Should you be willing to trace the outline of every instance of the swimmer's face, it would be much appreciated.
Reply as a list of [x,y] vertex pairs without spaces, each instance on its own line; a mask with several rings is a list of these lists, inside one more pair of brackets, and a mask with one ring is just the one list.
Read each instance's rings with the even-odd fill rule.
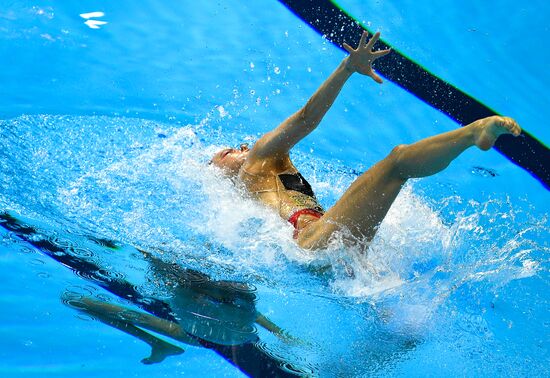
[[237,175],[239,171],[246,159],[250,150],[249,149],[247,144],[242,144],[238,149],[232,148],[228,148],[220,151],[215,154],[212,159],[211,163],[220,168],[226,173],[230,175]]

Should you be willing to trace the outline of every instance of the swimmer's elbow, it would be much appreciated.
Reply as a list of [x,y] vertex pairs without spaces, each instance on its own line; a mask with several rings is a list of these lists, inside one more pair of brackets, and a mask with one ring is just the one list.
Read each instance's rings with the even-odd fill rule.
[[315,128],[318,124],[322,115],[319,114],[318,110],[309,102],[299,110],[295,115],[295,122],[303,127],[310,128]]
[[299,111],[295,113],[294,118],[294,122],[300,124],[305,123],[307,119],[310,112],[310,110],[307,105],[303,107],[299,110]]

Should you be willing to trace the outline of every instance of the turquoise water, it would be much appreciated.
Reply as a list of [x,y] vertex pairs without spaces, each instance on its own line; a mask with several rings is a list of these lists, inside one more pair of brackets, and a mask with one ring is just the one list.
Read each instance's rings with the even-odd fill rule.
[[[204,164],[218,147],[254,140],[300,107],[344,55],[277,2],[151,3],[84,1],[70,4],[51,1],[38,4],[11,2],[0,9],[1,88],[0,93],[0,208],[12,211],[87,252],[82,256],[161,300],[174,298],[164,283],[152,280],[149,264],[129,249],[90,248],[85,236],[95,236],[146,249],[162,259],[209,275],[211,279],[244,282],[255,288],[256,308],[302,343],[285,343],[258,326],[258,350],[318,376],[550,376],[548,192],[531,176],[495,152],[468,151],[441,175],[410,183],[398,199],[369,249],[359,251],[335,249],[314,257],[293,246],[290,226],[241,196],[222,176]],[[548,117],[548,6],[538,1],[523,5],[512,3],[445,2],[436,8],[416,2],[340,1],[341,8],[376,30],[395,48],[502,114],[510,115],[544,143],[549,144]],[[121,299],[2,229],[1,236],[2,262],[0,373],[4,376],[243,376],[242,372],[210,349],[177,343],[187,351],[150,367],[138,362],[149,353],[147,345],[65,304],[72,293],[138,309],[133,303]],[[326,208],[335,202],[356,175],[386,155],[394,146],[458,127],[450,119],[389,82],[379,87],[362,77],[353,77],[317,132],[298,146],[293,157]],[[91,18],[108,22],[92,30],[79,14],[100,11],[105,15]]]

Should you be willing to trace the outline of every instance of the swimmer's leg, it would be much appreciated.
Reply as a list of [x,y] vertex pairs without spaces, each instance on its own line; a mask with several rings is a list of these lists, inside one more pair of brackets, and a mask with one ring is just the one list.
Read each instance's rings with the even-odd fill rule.
[[141,362],[145,364],[150,364],[159,363],[169,356],[185,353],[183,349],[158,338],[139,328],[130,323],[100,316],[94,313],[94,317],[103,323],[118,329],[147,343],[151,348],[150,356],[142,359]]
[[297,344],[304,344],[306,343],[291,335],[283,329],[278,326],[269,319],[260,313],[259,312],[255,322],[263,328],[270,332],[278,338],[283,341],[288,343]]
[[131,310],[127,308],[113,304],[100,301],[87,297],[80,298],[80,300],[77,308],[94,316],[108,317],[117,320],[128,322],[140,327],[147,329],[190,345],[200,345],[196,340],[187,335],[179,324],[157,317],[147,313]]
[[409,145],[398,146],[384,159],[375,165],[357,179],[344,194],[340,200],[319,220],[308,225],[298,236],[298,244],[302,247],[308,249],[324,248],[335,231],[347,229],[349,236],[345,242],[351,244],[359,239],[370,241],[374,236],[378,227],[405,183],[410,178],[418,178],[432,175],[444,169],[457,157],[468,148],[475,145],[482,150],[490,149],[500,134],[519,135],[521,129],[512,118],[494,116],[476,121],[462,128],[434,136]]
[[143,341],[151,347],[151,355],[141,361],[145,364],[151,364],[161,362],[168,356],[182,354],[184,350],[146,332],[137,326],[159,333],[185,343],[196,345],[196,342],[188,337],[177,324],[148,314],[132,310],[116,305],[96,300],[88,297],[83,297],[75,307],[79,310],[92,316],[103,323],[118,329]]

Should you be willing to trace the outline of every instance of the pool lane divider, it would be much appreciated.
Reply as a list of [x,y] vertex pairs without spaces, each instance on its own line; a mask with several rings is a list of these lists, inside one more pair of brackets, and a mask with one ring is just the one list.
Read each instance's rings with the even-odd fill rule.
[[[105,274],[106,270],[95,262],[76,255],[71,250],[72,243],[55,232],[50,233],[30,223],[21,220],[12,213],[0,210],[0,226],[40,252],[74,271],[78,276],[88,280],[111,293],[130,302],[148,312],[160,318],[177,323],[178,321],[168,303],[157,298],[143,295],[136,286],[120,277],[113,275]],[[215,352],[238,369],[248,377],[274,377],[291,378],[305,375],[286,361],[274,357],[261,348],[253,341],[237,345],[224,345],[212,342],[186,332],[188,336],[194,339],[204,347]],[[91,237],[89,240],[105,245],[105,240]],[[111,248],[117,244],[108,241],[106,248]]]
[[[392,53],[377,61],[373,65],[377,72],[431,106],[447,115],[462,125],[466,125],[478,119],[499,114],[476,99],[433,74],[386,43],[379,40],[374,49],[381,49],[392,48]],[[330,0],[278,0],[286,7],[334,45],[345,51],[343,47],[344,42],[354,46],[366,29],[361,24]],[[546,189],[550,190],[550,151],[547,147],[524,129],[517,139],[510,135],[503,135],[499,137],[494,148],[515,164],[523,168],[542,184]]]

